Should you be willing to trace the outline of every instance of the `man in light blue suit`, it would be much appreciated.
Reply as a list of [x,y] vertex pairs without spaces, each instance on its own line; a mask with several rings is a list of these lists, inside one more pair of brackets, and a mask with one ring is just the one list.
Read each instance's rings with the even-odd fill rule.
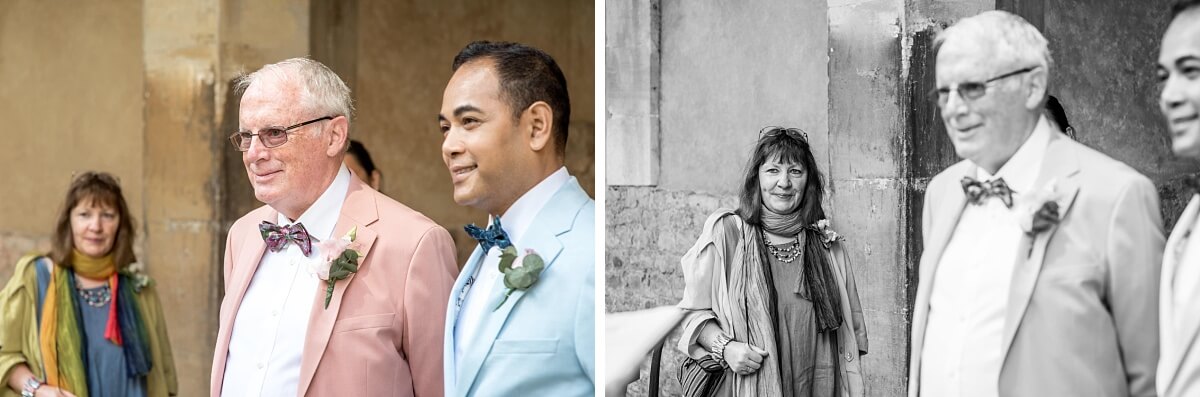
[[[446,396],[592,396],[595,390],[594,329],[595,303],[595,204],[563,165],[570,109],[565,79],[554,60],[542,51],[516,43],[475,42],[462,49],[453,62],[454,73],[445,89],[439,121],[444,137],[442,155],[452,177],[454,202],[490,213],[488,228],[467,227],[467,231],[480,242],[457,279],[448,302],[444,351]],[[501,252],[519,255],[515,260],[511,256],[501,259]]]

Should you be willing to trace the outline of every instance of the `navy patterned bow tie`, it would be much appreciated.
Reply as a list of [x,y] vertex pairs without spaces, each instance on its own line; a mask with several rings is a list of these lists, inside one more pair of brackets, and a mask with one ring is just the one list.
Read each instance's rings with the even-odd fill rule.
[[463,228],[470,236],[478,241],[481,248],[485,254],[494,246],[503,249],[512,245],[507,233],[502,229],[499,217],[493,217],[493,222],[486,230],[472,224],[467,225]]
[[987,182],[980,182],[973,178],[966,176],[961,180],[962,188],[967,197],[969,202],[976,205],[982,205],[984,200],[988,197],[996,197],[1000,199],[1007,208],[1011,208],[1013,201],[1012,197],[1013,191],[1001,177]]
[[295,243],[301,250],[305,256],[310,256],[312,249],[312,239],[301,222],[286,226],[280,226],[264,220],[259,226],[260,233],[267,245],[268,249],[272,252],[279,252],[286,246],[289,241]]

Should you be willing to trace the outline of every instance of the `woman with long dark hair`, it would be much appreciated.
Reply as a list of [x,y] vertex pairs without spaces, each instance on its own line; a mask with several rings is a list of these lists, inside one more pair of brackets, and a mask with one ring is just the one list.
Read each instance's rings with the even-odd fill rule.
[[772,127],[762,130],[746,171],[737,210],[723,209],[709,216],[698,240],[682,260],[686,286],[680,307],[686,310],[679,346],[690,358],[683,366],[681,379],[687,395],[752,396],[863,396],[863,383],[859,358],[867,349],[866,332],[852,272],[840,236],[833,232],[822,207],[823,182],[805,133],[799,129]]

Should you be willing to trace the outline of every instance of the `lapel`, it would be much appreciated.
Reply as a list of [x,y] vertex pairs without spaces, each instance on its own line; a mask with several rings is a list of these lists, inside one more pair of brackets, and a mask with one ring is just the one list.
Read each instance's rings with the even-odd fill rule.
[[1071,206],[1078,194],[1079,188],[1078,182],[1074,177],[1080,170],[1075,144],[1060,133],[1053,132],[1045,153],[1041,170],[1033,189],[1044,189],[1051,180],[1056,181],[1057,186],[1060,223],[1032,237],[1023,236],[1019,245],[1017,257],[1013,272],[1004,325],[1002,351],[1006,356],[1028,305],[1039,274],[1044,262],[1047,247],[1049,242],[1063,220],[1069,215]]
[[252,217],[246,221],[251,224],[250,231],[234,237],[242,240],[239,251],[233,259],[233,267],[228,285],[229,289],[225,291],[227,300],[232,305],[230,310],[220,320],[220,328],[216,346],[217,356],[214,361],[221,364],[214,366],[215,374],[211,394],[215,396],[219,394],[221,389],[230,340],[233,328],[233,323],[236,318],[242,300],[266,250],[266,246],[257,228],[262,221],[275,221],[279,213],[269,207],[264,207],[257,217]]
[[910,395],[915,397],[919,380],[921,355],[934,277],[945,249],[951,238],[967,202],[959,181],[965,176],[975,177],[977,166],[967,160],[946,170],[949,180],[940,191],[927,194],[926,197],[937,197],[947,201],[936,207],[925,205],[926,210],[936,211],[934,214],[922,216],[931,219],[931,224],[923,232],[929,234],[924,238],[925,244],[920,260],[917,297],[915,301],[911,347],[913,360],[910,366]]
[[[1172,347],[1162,351],[1161,363],[1167,370],[1168,379],[1159,380],[1169,387],[1177,374],[1181,363],[1194,344],[1200,327],[1200,316],[1186,315],[1176,320],[1176,309],[1174,304],[1175,286],[1175,278],[1180,262],[1176,253],[1186,241],[1183,237],[1191,228],[1200,212],[1200,196],[1194,195],[1176,224],[1168,240],[1163,257],[1162,276],[1160,287],[1160,333],[1165,340],[1159,342]],[[1197,290],[1179,292],[1189,296],[1184,302],[1198,302]],[[1176,332],[1175,321],[1183,321],[1183,326],[1179,328],[1183,332]]]
[[[468,290],[467,280],[473,280],[484,258],[484,253],[477,244],[469,259],[460,273],[450,293],[445,322],[444,333],[443,355],[444,359],[443,367],[445,380],[452,385],[457,384],[456,373],[457,364],[455,351],[457,342],[455,338],[457,323],[462,301],[465,297],[464,293]],[[447,390],[455,390],[455,387],[447,387]]]
[[[328,308],[324,307],[327,281],[320,281],[314,295],[301,363],[298,393],[303,396],[311,383],[318,365],[326,349],[332,330],[337,318],[345,291],[358,273],[352,273],[348,278],[337,281]],[[349,188],[331,238],[340,238],[346,235],[352,228],[357,227],[355,242],[363,255],[359,260],[359,272],[363,271],[370,259],[371,248],[377,237],[376,232],[368,227],[379,218],[373,191],[357,178],[352,176]]]
[[[518,250],[533,249],[545,260],[545,267],[542,272],[543,279],[563,250],[563,245],[558,236],[570,231],[577,213],[587,201],[587,197],[573,176],[547,203],[538,214],[531,225],[520,238],[522,246],[517,246]],[[479,322],[483,328],[470,343],[471,348],[465,353],[461,365],[457,366],[456,381],[456,394],[463,396],[470,390],[483,363],[490,352],[492,345],[515,307],[526,294],[524,290],[516,290],[502,306],[495,310],[485,312],[486,318]],[[493,288],[488,300],[490,308],[501,302],[507,290],[501,277]],[[539,288],[536,283],[530,288]]]

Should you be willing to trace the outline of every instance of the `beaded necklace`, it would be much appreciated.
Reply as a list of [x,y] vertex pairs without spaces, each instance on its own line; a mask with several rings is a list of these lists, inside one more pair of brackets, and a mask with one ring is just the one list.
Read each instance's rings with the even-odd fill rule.
[[764,238],[763,240],[766,247],[771,255],[783,263],[791,263],[802,254],[802,249],[798,238],[794,241],[790,243],[786,243],[778,245],[772,245]]
[[100,287],[91,289],[86,289],[77,282],[76,287],[80,294],[80,295],[84,302],[93,307],[102,307],[111,301],[112,296],[110,287],[106,284]]

